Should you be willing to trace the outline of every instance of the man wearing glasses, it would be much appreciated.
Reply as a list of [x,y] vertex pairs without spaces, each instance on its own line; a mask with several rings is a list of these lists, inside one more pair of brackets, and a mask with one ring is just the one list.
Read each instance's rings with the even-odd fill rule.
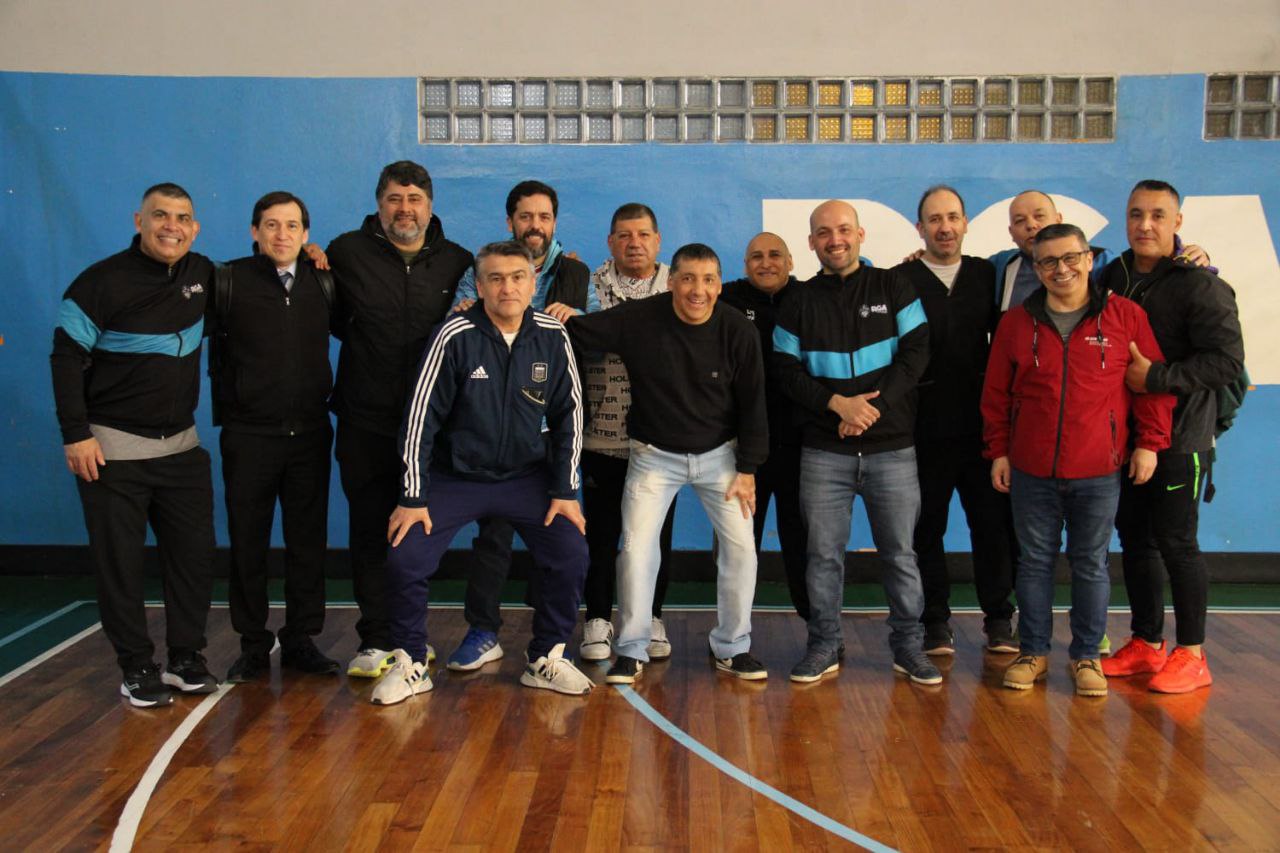
[[1099,645],[1105,632],[1110,586],[1106,553],[1121,489],[1121,472],[1129,445],[1130,413],[1137,431],[1127,473],[1137,485],[1149,481],[1156,467],[1156,452],[1168,447],[1174,397],[1166,394],[1133,394],[1125,384],[1125,368],[1131,361],[1130,345],[1163,360],[1144,312],[1132,302],[1089,284],[1094,259],[1082,230],[1073,225],[1053,224],[1042,229],[1033,240],[1035,267],[1043,286],[1003,317],[994,339],[983,391],[984,440],[994,488],[1011,495],[1014,524],[1021,550],[1015,582],[1020,615],[1020,651],[1002,679],[1006,687],[1026,691],[1047,675],[1052,622],[1053,572],[1065,523],[1072,580],[1070,657],[1077,695],[1106,696],[1107,686],[1100,665]]

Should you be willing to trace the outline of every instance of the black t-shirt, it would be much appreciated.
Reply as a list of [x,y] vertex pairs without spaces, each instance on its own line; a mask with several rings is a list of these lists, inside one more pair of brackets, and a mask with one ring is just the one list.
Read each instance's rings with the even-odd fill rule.
[[615,352],[622,358],[630,378],[632,401],[627,427],[630,437],[669,452],[695,454],[706,452],[737,438],[737,470],[752,474],[768,453],[763,364],[758,336],[751,322],[736,310],[717,304],[710,319],[698,326],[683,322],[674,312],[672,294],[664,293],[596,313],[572,318],[567,326],[574,344],[582,350]]

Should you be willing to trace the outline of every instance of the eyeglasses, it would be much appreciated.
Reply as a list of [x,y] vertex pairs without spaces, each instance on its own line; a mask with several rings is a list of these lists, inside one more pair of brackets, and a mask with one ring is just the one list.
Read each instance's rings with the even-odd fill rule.
[[1086,253],[1083,252],[1070,252],[1061,256],[1040,258],[1035,261],[1035,266],[1040,270],[1046,272],[1052,272],[1056,270],[1060,262],[1069,267],[1076,267],[1081,261]]

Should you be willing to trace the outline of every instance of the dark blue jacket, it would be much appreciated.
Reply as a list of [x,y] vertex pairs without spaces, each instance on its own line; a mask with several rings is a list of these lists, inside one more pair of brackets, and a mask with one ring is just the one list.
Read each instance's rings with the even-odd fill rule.
[[518,478],[549,466],[552,498],[574,499],[579,485],[578,467],[582,441],[582,395],[576,364],[566,331],[556,318],[529,308],[510,350],[480,302],[464,313],[453,315],[437,327],[422,358],[400,432],[400,448],[404,469],[399,505],[410,507],[425,507],[429,469],[469,480],[497,482]]

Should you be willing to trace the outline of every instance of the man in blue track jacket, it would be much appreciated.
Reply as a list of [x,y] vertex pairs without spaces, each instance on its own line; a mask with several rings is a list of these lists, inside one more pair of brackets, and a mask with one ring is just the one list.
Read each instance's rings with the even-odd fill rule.
[[459,527],[484,517],[507,518],[531,550],[537,570],[537,604],[522,684],[574,695],[588,694],[593,683],[562,655],[574,627],[588,560],[583,516],[576,498],[582,437],[582,394],[573,353],[563,326],[555,318],[530,308],[535,279],[530,252],[522,244],[490,243],[477,254],[475,269],[480,302],[438,326],[425,352],[407,406],[399,441],[403,466],[401,496],[388,524],[389,617],[395,664],[374,687],[373,704],[393,704],[433,688],[426,667],[428,583]]

